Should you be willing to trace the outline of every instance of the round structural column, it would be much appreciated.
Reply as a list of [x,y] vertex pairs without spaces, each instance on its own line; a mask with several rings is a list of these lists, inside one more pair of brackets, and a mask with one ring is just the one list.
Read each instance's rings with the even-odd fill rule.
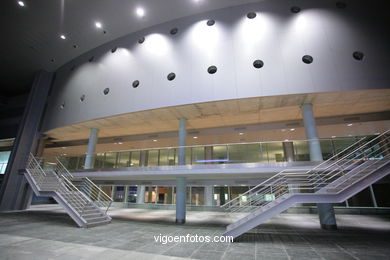
[[[319,162],[323,161],[322,153],[320,143],[318,137],[317,129],[313,111],[313,107],[312,104],[303,104],[301,107],[302,114],[305,128],[306,134],[308,140],[310,155],[310,160]],[[322,204],[317,204],[317,206],[321,227],[324,229],[337,229],[337,227],[335,215],[333,205],[328,203],[320,203]]]
[[138,185],[137,188],[137,196],[136,203],[139,204],[144,204],[145,200],[145,186],[143,185]]
[[179,140],[179,154],[178,159],[179,165],[185,165],[186,153],[185,155],[186,137],[186,123],[187,119],[185,118],[179,118],[179,130],[178,134]]
[[98,131],[100,131],[96,128],[91,128],[90,133],[89,141],[88,144],[87,151],[84,168],[87,169],[91,169],[94,167],[95,153],[96,146],[98,138]]
[[177,177],[176,180],[176,223],[184,224],[186,220],[186,177]]
[[205,194],[204,192],[205,199],[204,197],[205,205],[208,206],[213,206],[213,201],[214,191],[213,193],[214,187],[211,185],[207,185],[209,186],[205,186]]

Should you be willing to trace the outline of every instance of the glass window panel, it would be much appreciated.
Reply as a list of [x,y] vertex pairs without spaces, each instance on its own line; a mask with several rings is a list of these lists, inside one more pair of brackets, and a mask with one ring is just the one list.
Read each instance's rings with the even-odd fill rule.
[[115,152],[107,152],[106,154],[105,152],[104,166],[102,167],[107,168],[115,168],[116,166],[117,153]]
[[308,143],[305,141],[295,141],[293,142],[295,153],[295,161],[310,161],[310,155]]
[[205,162],[205,156],[204,147],[193,147],[192,150],[192,163],[195,164],[204,164]]
[[137,186],[129,186],[128,189],[128,193],[127,202],[132,203],[136,203],[137,195]]
[[204,205],[204,187],[191,187],[191,205],[200,206],[200,205]]
[[332,144],[331,140],[320,140],[320,144],[323,158],[323,160],[326,160],[332,157],[333,155],[333,151]]
[[118,159],[117,168],[120,168],[129,167],[130,163],[130,152],[122,152],[118,153]]
[[337,153],[343,150],[354,143],[354,142],[358,140],[356,140],[353,138],[345,138],[341,139],[337,139],[333,140],[333,145],[336,153]]
[[225,145],[221,146],[214,146],[213,149],[213,162],[216,163],[226,163],[228,160],[227,150],[227,146]]
[[146,165],[151,166],[158,166],[158,155],[159,151],[157,150],[151,150],[149,151],[148,152],[148,164]]
[[267,149],[269,160],[269,162],[283,162],[284,160],[284,154],[282,142],[275,142],[273,143],[269,143],[265,145],[267,145]]
[[115,201],[113,202],[123,202],[124,200],[125,191],[125,187],[123,186],[116,186],[115,189],[114,196],[113,200]]
[[131,167],[132,166],[139,166],[140,164],[140,151],[134,151],[132,152],[131,153],[131,161],[129,166]]
[[175,154],[175,150],[173,149],[161,149],[160,152],[159,165],[174,165]]
[[245,144],[241,145],[230,145],[228,146],[229,152],[229,162],[234,163],[260,162],[261,158],[260,148],[259,144]]
[[103,153],[97,153],[95,159],[94,167],[92,168],[103,168],[104,166],[104,158],[105,154]]
[[377,183],[373,185],[373,188],[378,207],[390,207],[390,183]]
[[158,199],[157,203],[160,204],[172,204],[172,187],[160,186],[158,186]]

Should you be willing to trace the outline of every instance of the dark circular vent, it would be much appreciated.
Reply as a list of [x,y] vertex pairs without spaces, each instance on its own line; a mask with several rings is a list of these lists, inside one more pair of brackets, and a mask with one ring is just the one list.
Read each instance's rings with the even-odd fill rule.
[[170,30],[170,34],[173,35],[177,34],[178,32],[178,28],[173,28]]
[[301,10],[301,8],[296,6],[292,6],[294,7],[291,7],[290,11],[293,13],[299,13]]
[[55,62],[55,61],[54,57],[52,60],[51,58],[51,62]]
[[60,109],[64,109],[65,107],[65,102],[64,102],[60,105]]
[[73,48],[77,49],[75,48],[77,48],[79,47],[75,44],[74,43]]
[[359,61],[363,60],[364,56],[364,53],[363,53],[359,51],[355,51],[354,53],[353,51],[353,57],[354,59]]
[[137,88],[138,87],[140,83],[139,80],[135,80],[135,82],[134,80],[132,84],[133,88]]
[[345,9],[347,5],[346,4],[345,2],[336,2],[336,7],[341,9]]
[[174,80],[176,76],[175,73],[171,72],[173,73],[169,73],[167,77],[168,80],[170,81]]
[[80,100],[82,103],[85,99],[85,95],[83,95],[85,94],[81,95]]
[[104,95],[107,95],[109,93],[110,89],[109,88],[105,88],[103,91]]
[[217,67],[215,66],[210,66],[210,68],[209,66],[207,70],[209,74],[215,74],[217,71]]
[[302,57],[302,61],[306,64],[311,64],[313,61],[313,57],[309,55],[305,55]]
[[115,47],[111,49],[112,54],[113,53],[116,52],[117,48],[118,47]]
[[141,37],[140,39],[139,37],[138,43],[141,44],[145,41],[145,37]]
[[89,62],[92,62],[94,60],[94,56],[92,56],[89,60]]
[[253,19],[257,16],[255,12],[250,12],[247,14],[247,18],[252,19]]
[[211,19],[207,21],[207,25],[209,26],[213,26],[215,24],[215,20]]
[[262,68],[264,66],[264,62],[261,60],[256,60],[253,62],[253,66],[258,69]]

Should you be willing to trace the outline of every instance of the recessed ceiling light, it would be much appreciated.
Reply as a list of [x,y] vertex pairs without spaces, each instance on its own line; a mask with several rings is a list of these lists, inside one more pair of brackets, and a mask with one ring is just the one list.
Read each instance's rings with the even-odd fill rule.
[[289,139],[285,139],[284,141],[289,141]]
[[240,132],[239,135],[244,135],[244,133],[242,132]]
[[155,139],[153,139],[153,142],[157,142],[157,140]]
[[380,135],[380,133],[378,132],[376,133],[373,134],[375,135]]
[[124,144],[122,142],[118,142],[119,145]]
[[354,124],[350,123],[346,125],[349,127],[353,125]]
[[98,28],[102,28],[102,24],[99,22],[95,22],[95,26]]
[[60,38],[64,40],[66,39],[66,36],[62,34],[61,36],[60,34]]
[[332,136],[332,138],[336,138],[336,136]]
[[144,9],[139,7],[136,9],[136,14],[140,17],[144,17],[145,13]]
[[22,7],[26,6],[25,5],[23,1],[18,1],[18,5]]
[[285,129],[280,130],[283,132],[284,132],[287,130]]
[[197,139],[199,137],[195,136],[194,135],[193,139]]
[[290,131],[295,131],[295,129],[293,128],[291,128]]
[[66,147],[61,147],[62,149],[66,149]]

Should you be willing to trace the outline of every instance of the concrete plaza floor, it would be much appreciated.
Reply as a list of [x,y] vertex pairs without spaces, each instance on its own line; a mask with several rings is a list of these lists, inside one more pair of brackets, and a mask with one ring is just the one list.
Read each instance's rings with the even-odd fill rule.
[[62,210],[55,206],[33,207],[27,211],[0,214],[0,259],[110,259],[181,259],[185,258],[200,259],[351,259],[390,259],[390,216],[337,215],[339,229],[335,231],[326,231],[319,229],[318,216],[307,214],[280,214],[240,238],[238,242],[232,243],[168,243],[164,245],[155,241],[154,236],[163,235],[206,235],[211,236],[223,234],[226,224],[232,221],[226,214],[219,212],[188,212],[187,225],[174,225],[174,211],[166,210],[124,209],[112,209],[109,214],[114,217],[111,224],[87,229],[77,228],[73,221]]

